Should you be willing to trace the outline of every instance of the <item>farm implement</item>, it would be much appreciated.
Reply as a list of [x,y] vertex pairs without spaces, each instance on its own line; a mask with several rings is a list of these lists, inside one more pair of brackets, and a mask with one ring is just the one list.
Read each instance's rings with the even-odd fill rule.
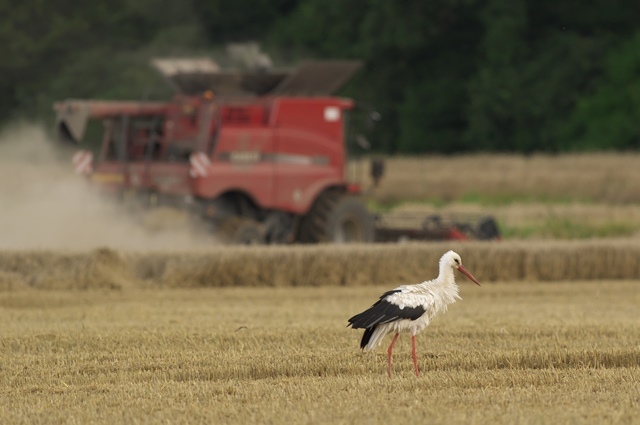
[[[371,213],[362,202],[362,183],[348,178],[348,159],[367,141],[360,135],[350,135],[348,130],[352,114],[364,112],[369,122],[380,118],[377,113],[353,100],[334,95],[362,65],[357,61],[314,61],[305,63],[293,70],[266,69],[243,71],[223,70],[210,59],[161,59],[151,62],[177,91],[172,100],[157,102],[137,101],[66,100],[55,104],[57,129],[60,139],[77,146],[84,142],[96,148],[78,150],[72,158],[77,172],[85,176],[100,189],[151,207],[165,205],[187,209],[210,223],[216,235],[230,243],[261,244],[344,242],[388,242],[406,240],[439,240],[498,239],[500,235],[493,217],[483,217],[461,221],[445,217],[392,218]],[[102,120],[102,132],[83,142],[89,120]],[[376,160],[371,168],[371,176],[378,181],[382,176],[385,166]]]

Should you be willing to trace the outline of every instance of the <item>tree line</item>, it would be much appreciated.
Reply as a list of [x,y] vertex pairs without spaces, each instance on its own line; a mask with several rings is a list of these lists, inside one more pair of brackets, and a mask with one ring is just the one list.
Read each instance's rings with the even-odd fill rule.
[[362,60],[365,66],[340,93],[374,105],[383,117],[370,137],[375,150],[388,153],[525,152],[545,151],[624,150],[640,148],[640,9],[633,0],[431,0],[344,0],[338,1],[316,0],[115,0],[108,2],[85,2],[77,0],[29,0],[21,3],[0,0],[0,123],[6,124],[19,117],[52,122],[51,102],[66,98],[144,99],[169,97],[172,91],[149,65],[149,59],[158,56],[220,55],[226,42],[255,40],[279,63],[305,58],[345,58]]

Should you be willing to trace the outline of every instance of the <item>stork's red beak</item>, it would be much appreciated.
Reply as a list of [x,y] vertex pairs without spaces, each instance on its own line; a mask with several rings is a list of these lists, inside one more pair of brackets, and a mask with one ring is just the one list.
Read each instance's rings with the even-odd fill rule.
[[457,269],[472,281],[478,285],[479,286],[481,286],[477,279],[468,271],[461,265],[457,266]]

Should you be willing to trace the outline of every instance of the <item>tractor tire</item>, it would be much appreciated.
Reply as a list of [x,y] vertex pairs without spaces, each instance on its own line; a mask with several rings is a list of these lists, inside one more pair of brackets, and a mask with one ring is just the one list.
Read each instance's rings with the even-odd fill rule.
[[304,243],[347,243],[370,242],[374,240],[375,229],[373,217],[361,201],[353,197],[337,192],[326,192],[319,197],[307,215],[301,222],[300,235],[300,241]]
[[231,217],[223,222],[218,231],[224,242],[233,245],[260,245],[265,243],[264,227],[256,221],[251,219],[240,217]]

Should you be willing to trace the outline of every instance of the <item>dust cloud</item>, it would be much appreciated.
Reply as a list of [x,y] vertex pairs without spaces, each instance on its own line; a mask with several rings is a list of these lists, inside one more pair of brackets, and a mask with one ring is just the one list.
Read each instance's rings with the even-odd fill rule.
[[205,225],[196,223],[182,211],[164,208],[133,213],[114,201],[99,195],[85,178],[74,173],[70,158],[73,152],[63,150],[53,141],[49,139],[42,127],[29,124],[16,124],[0,133],[0,249],[52,249],[81,250],[105,247],[122,250],[179,250],[212,246],[215,242]]

